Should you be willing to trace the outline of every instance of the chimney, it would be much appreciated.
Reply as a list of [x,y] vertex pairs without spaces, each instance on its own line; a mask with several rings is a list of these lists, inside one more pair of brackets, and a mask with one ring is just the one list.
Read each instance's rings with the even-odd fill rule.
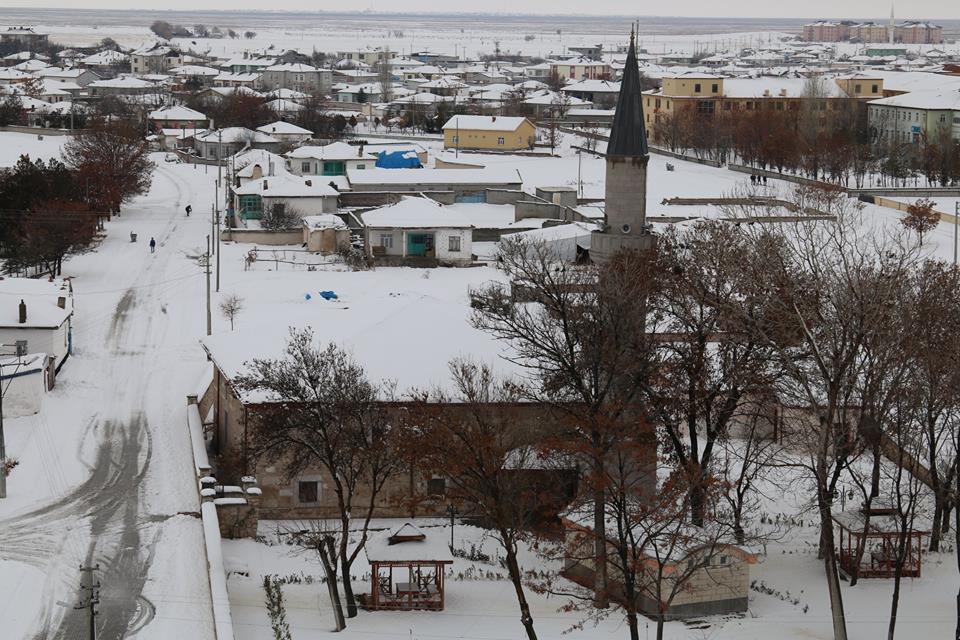
[[19,304],[19,324],[25,324],[27,321],[27,308],[25,303],[22,298]]
[[364,144],[361,142],[358,148],[358,157],[362,157],[364,148]]
[[59,308],[64,309],[65,309],[66,299],[67,298],[63,296],[59,296],[57,300],[57,304]]
[[268,188],[268,182],[265,178],[263,181],[263,190],[267,190]]
[[312,187],[312,180],[308,179],[306,180],[305,181],[305,185],[309,187]]
[[496,116],[492,116],[492,122],[495,122],[496,120]]

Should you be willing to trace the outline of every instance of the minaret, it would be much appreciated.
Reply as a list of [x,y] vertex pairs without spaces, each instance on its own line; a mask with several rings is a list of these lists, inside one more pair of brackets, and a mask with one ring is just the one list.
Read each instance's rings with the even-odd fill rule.
[[888,36],[889,44],[893,45],[895,41],[894,37],[895,31],[894,0],[891,0],[891,11],[890,16],[889,31]]
[[606,262],[620,249],[639,251],[652,248],[655,239],[646,228],[646,187],[649,152],[643,112],[641,86],[635,46],[635,31],[631,29],[630,41],[617,104],[606,152],[605,209],[605,230],[592,233],[590,255],[596,263]]

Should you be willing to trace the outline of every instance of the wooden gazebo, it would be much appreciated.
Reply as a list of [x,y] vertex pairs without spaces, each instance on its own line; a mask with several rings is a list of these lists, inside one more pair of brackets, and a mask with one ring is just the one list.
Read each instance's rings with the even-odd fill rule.
[[[847,510],[834,515],[833,519],[838,529],[839,562],[841,571],[849,576],[855,573],[862,578],[893,578],[896,570],[896,555],[899,533],[893,508],[870,508],[869,527],[866,527],[866,513],[863,508]],[[929,531],[912,531],[908,535],[902,572],[903,577],[921,577],[923,539],[925,535],[929,535]],[[864,552],[857,566],[857,552],[862,545]]]
[[453,556],[445,540],[439,537],[429,538],[425,532],[411,523],[405,523],[385,536],[371,539],[364,547],[371,569],[371,593],[366,605],[370,610],[444,610],[444,580],[445,566],[453,563]]

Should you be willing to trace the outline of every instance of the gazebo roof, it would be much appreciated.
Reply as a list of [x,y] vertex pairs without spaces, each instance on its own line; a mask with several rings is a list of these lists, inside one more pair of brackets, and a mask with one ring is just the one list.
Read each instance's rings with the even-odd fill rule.
[[414,562],[437,563],[453,563],[453,556],[445,540],[440,537],[430,537],[421,529],[408,522],[387,533],[370,539],[364,546],[368,561],[380,563],[409,563]]

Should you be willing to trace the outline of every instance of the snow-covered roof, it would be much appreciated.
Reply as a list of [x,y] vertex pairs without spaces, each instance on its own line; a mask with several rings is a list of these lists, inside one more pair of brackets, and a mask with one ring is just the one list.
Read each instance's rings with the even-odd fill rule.
[[311,131],[298,126],[292,123],[281,121],[278,121],[258,127],[256,130],[269,135],[277,134],[286,135],[312,135]]
[[445,206],[446,210],[458,213],[475,228],[500,229],[509,227],[515,220],[515,207],[511,204],[464,203],[457,203]]
[[168,105],[160,108],[149,113],[148,117],[152,120],[198,121],[207,119],[207,115],[183,105]]
[[439,535],[429,536],[423,530],[408,522],[387,533],[371,537],[366,543],[364,549],[369,562],[437,562],[452,563],[454,559],[445,538]]
[[219,70],[214,68],[200,65],[184,65],[170,69],[170,73],[176,76],[199,76],[214,77],[220,74]]
[[[0,278],[0,327],[35,328],[58,328],[73,314],[73,300],[68,281],[60,279]],[[19,323],[19,304],[22,299],[27,306],[27,321],[23,324]],[[65,305],[62,309],[57,303],[60,297],[65,297]]]
[[273,99],[281,99],[294,100],[305,99],[309,97],[308,94],[286,88],[279,88],[266,93],[266,97]]
[[466,115],[453,115],[443,126],[443,130],[452,129],[509,132],[515,131],[526,122],[530,122],[524,117],[517,117]]
[[276,64],[265,68],[265,71],[301,73],[309,73],[318,72],[317,68],[310,65],[299,63],[286,63],[282,64]]
[[352,145],[342,142],[334,142],[327,145],[318,146],[316,145],[307,145],[296,148],[286,154],[287,158],[296,159],[343,160],[355,159],[361,157],[361,147]]
[[610,93],[618,93],[620,89],[620,82],[616,82],[607,80],[587,79],[574,83],[568,84],[561,88],[561,91],[568,92],[587,92]]
[[157,87],[153,83],[133,77],[119,77],[110,79],[93,81],[89,86],[95,88],[111,88],[134,89],[144,89]]
[[923,110],[953,110],[960,111],[960,90],[953,88],[948,90],[916,91],[870,101],[868,104],[872,106],[880,106],[899,107]]
[[330,186],[323,176],[295,176],[291,174],[266,176],[261,179],[253,180],[239,187],[235,188],[234,192],[238,195],[259,195],[263,197],[296,198],[323,197],[337,196],[339,192]]
[[362,214],[364,225],[370,228],[469,228],[473,226],[465,216],[428,198],[404,196],[397,203],[368,211]]
[[332,228],[337,229],[345,229],[348,227],[339,216],[332,214],[323,214],[319,215],[314,215],[304,216],[302,220],[305,227],[311,230]]
[[252,142],[259,143],[277,143],[278,141],[270,136],[259,131],[255,131],[241,127],[229,127],[219,130],[210,130],[197,136],[197,140],[210,143]]
[[106,66],[126,61],[130,57],[126,54],[112,50],[104,50],[82,58],[81,62],[86,65],[95,66]]
[[347,170],[347,176],[350,183],[356,185],[445,185],[472,184],[479,185],[492,184],[522,184],[521,176],[515,170],[496,168],[472,169],[423,169],[387,169]]

